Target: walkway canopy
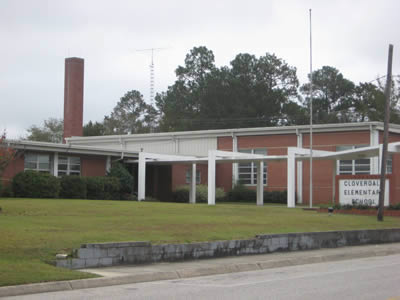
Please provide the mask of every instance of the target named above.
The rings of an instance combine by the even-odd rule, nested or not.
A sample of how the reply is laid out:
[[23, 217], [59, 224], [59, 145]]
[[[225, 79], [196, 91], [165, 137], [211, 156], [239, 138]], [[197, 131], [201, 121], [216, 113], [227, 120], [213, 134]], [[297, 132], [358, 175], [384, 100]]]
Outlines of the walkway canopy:
[[[287, 161], [287, 207], [295, 207], [295, 183], [296, 161], [310, 160], [310, 150], [306, 148], [288, 147], [287, 155], [274, 155], [276, 156], [213, 150], [209, 151], [208, 156], [204, 157], [159, 154], [143, 152], [139, 152], [138, 169], [138, 196], [139, 202], [145, 198], [146, 164], [168, 165], [177, 164], [190, 164], [192, 173], [190, 187], [190, 203], [196, 203], [196, 164], [208, 164], [208, 205], [215, 205], [215, 189], [216, 163], [247, 163], [252, 162], [257, 165], [257, 178], [262, 178], [262, 171], [265, 163], [272, 161]], [[335, 152], [315, 150], [312, 151], [313, 160], [349, 160], [375, 157], [379, 157], [381, 162], [382, 150], [382, 144], [375, 146], [371, 146]], [[263, 205], [263, 196], [264, 186], [262, 180], [257, 180], [256, 192], [257, 196], [257, 205]], [[400, 142], [388, 144], [388, 153], [400, 153]]]

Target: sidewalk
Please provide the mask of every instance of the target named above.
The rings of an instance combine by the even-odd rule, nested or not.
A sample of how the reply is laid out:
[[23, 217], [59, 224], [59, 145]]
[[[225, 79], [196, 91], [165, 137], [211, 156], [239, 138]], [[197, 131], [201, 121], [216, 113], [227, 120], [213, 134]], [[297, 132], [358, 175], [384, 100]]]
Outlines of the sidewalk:
[[361, 246], [305, 251], [278, 253], [259, 255], [231, 257], [170, 263], [161, 263], [146, 265], [128, 265], [113, 267], [89, 269], [84, 269], [79, 271], [94, 273], [104, 277], [98, 278], [22, 285], [16, 286], [0, 287], [0, 297], [49, 292], [71, 290], [87, 288], [143, 282], [165, 280], [230, 273], [258, 270], [288, 266], [361, 258], [377, 256], [383, 256], [395, 254], [400, 254], [400, 243], [385, 244]]

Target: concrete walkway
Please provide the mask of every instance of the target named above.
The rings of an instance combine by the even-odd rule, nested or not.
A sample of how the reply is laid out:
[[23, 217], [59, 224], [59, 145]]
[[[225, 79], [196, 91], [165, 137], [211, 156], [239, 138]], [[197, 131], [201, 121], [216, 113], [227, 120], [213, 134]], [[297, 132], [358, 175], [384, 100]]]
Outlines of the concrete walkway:
[[81, 270], [79, 271], [94, 273], [104, 277], [89, 279], [32, 284], [16, 286], [0, 287], [0, 297], [49, 292], [71, 290], [87, 288], [143, 282], [176, 279], [248, 271], [253, 271], [281, 267], [350, 259], [400, 254], [400, 243], [385, 244], [328, 249], [280, 253], [222, 258], [170, 263], [160, 263], [147, 265], [131, 266], [128, 265], [124, 266], [101, 268]]

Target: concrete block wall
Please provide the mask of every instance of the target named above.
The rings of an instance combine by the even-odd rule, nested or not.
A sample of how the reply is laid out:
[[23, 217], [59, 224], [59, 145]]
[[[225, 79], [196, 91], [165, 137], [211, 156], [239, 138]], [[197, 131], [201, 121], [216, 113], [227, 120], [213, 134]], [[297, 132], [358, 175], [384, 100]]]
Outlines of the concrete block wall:
[[61, 255], [56, 256], [56, 266], [66, 268], [77, 269], [118, 265], [125, 264], [134, 264], [188, 260], [229, 256], [274, 253], [272, 252], [307, 250], [372, 244], [400, 242], [400, 229], [383, 229], [381, 230], [366, 230], [319, 232], [281, 234], [259, 235], [252, 239], [205, 242], [181, 244], [169, 244], [153, 245], [149, 242], [128, 242], [85, 244], [75, 251], [72, 258]]

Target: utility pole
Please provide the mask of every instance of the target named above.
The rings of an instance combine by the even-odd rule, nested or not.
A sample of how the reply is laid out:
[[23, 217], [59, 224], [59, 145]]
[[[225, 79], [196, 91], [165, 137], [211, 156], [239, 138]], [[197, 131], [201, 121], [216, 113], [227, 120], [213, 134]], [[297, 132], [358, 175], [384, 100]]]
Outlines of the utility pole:
[[312, 64], [312, 29], [311, 8], [309, 11], [310, 33], [310, 132], [309, 136], [310, 136], [309, 140], [310, 150], [310, 157], [309, 161], [310, 167], [310, 171], [309, 169], [310, 174], [309, 179], [310, 183], [309, 192], [309, 207], [312, 208], [313, 196], [313, 142], [312, 137], [313, 131], [312, 133], [313, 119], [313, 86], [313, 76], [312, 71], [313, 73]]
[[389, 44], [388, 64], [387, 69], [387, 74], [385, 92], [385, 103], [384, 126], [384, 131], [382, 151], [381, 166], [380, 182], [379, 203], [377, 218], [378, 221], [383, 221], [384, 202], [385, 190], [385, 180], [387, 160], [388, 136], [388, 131], [390, 112], [390, 101], [392, 78], [392, 65], [393, 49], [393, 45]]

